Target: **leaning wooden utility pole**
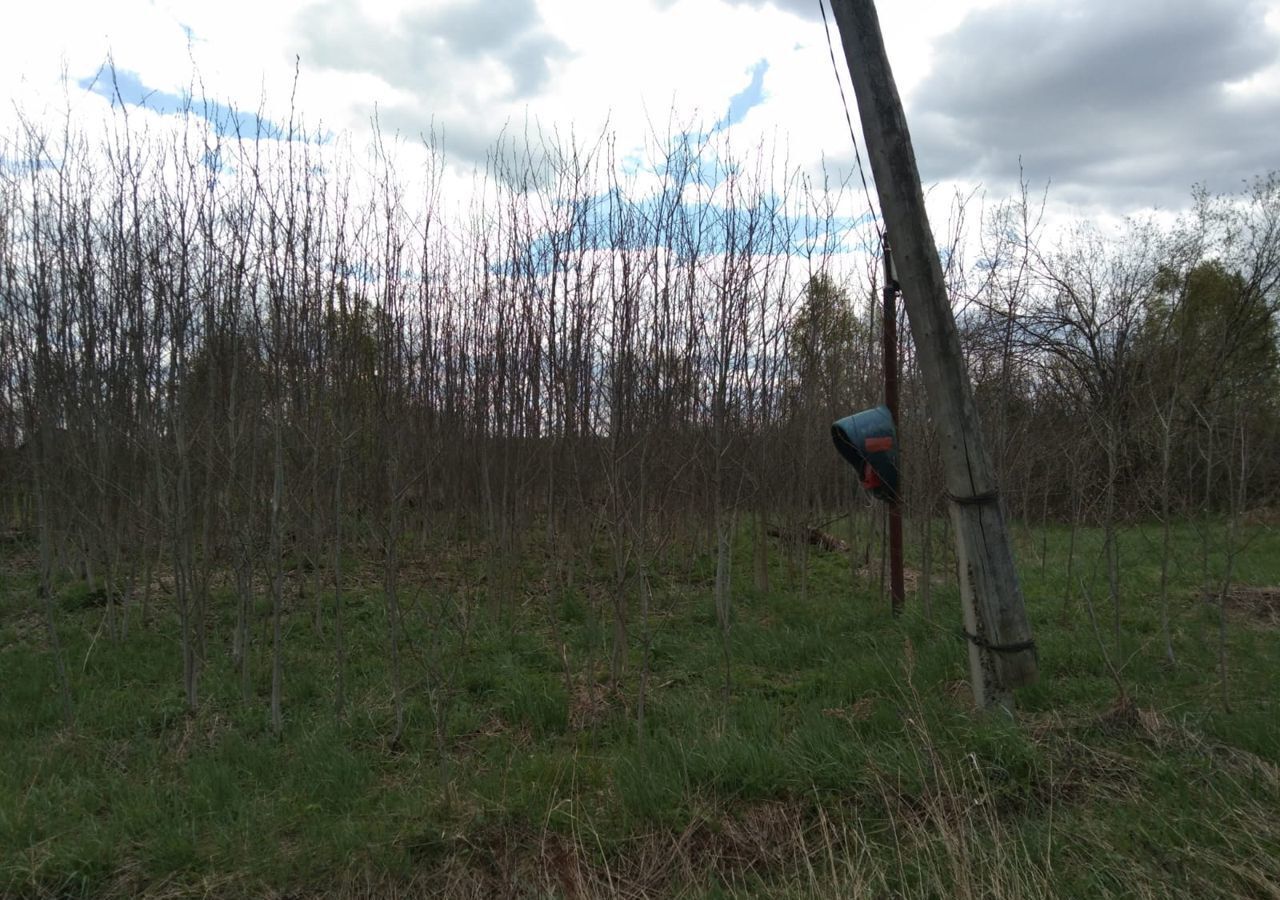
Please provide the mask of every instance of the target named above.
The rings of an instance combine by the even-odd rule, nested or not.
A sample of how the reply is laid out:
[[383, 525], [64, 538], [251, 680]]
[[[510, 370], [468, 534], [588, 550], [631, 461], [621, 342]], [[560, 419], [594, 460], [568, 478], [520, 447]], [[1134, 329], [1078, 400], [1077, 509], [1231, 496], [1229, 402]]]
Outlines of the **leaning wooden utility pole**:
[[831, 0], [854, 90], [882, 213], [893, 242], [894, 261], [929, 401], [931, 415], [939, 434], [958, 552], [961, 596], [975, 702], [979, 707], [1012, 706], [1012, 690], [1036, 680], [1038, 661], [1013, 560], [1012, 549], [990, 457], [986, 451], [937, 250], [927, 218], [921, 184], [906, 121], [888, 60], [873, 0]]

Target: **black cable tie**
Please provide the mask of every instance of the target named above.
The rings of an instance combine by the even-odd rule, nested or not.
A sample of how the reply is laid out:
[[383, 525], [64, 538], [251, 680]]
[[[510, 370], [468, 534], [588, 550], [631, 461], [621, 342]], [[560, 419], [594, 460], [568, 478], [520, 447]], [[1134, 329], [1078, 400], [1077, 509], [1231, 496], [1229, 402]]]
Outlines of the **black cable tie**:
[[978, 505], [994, 503], [998, 501], [999, 494], [995, 489], [984, 493], [968, 497], [961, 497], [947, 492], [945, 496], [951, 501], [960, 505]]
[[971, 634], [962, 628], [959, 634], [978, 647], [992, 652], [1003, 653], [1015, 653], [1036, 650], [1036, 642], [1032, 639], [1015, 643], [1002, 645], [992, 644], [982, 637]]

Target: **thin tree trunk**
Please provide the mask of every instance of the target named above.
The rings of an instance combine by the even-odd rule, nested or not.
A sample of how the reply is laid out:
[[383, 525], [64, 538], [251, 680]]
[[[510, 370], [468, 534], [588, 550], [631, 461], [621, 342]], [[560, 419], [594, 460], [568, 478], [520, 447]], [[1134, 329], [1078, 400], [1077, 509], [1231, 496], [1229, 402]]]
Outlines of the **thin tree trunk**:
[[757, 507], [753, 519], [753, 542], [754, 580], [756, 590], [763, 595], [769, 592], [768, 553], [768, 544], [763, 510]]
[[1161, 449], [1161, 505], [1162, 545], [1160, 579], [1160, 606], [1161, 628], [1166, 661], [1170, 666], [1176, 663], [1171, 631], [1169, 589], [1169, 573], [1171, 553], [1171, 497], [1170, 470], [1172, 450], [1172, 418], [1176, 394], [1176, 385], [1175, 394], [1163, 423], [1163, 437]]
[[1073, 485], [1071, 489], [1071, 516], [1069, 528], [1069, 536], [1068, 555], [1066, 565], [1066, 585], [1060, 617], [1062, 622], [1066, 622], [1070, 605], [1073, 595], [1073, 589], [1074, 585], [1073, 576], [1074, 561], [1079, 514], [1079, 490]]
[[1108, 471], [1105, 501], [1104, 542], [1109, 591], [1113, 610], [1113, 620], [1114, 640], [1119, 654], [1121, 642], [1121, 616], [1118, 539], [1116, 525], [1116, 501], [1118, 474], [1118, 450], [1114, 423], [1107, 423], [1107, 459]]
[[650, 660], [651, 640], [650, 617], [652, 590], [647, 566], [643, 562], [639, 568], [641, 587], [640, 595], [641, 607], [641, 666], [637, 696], [637, 712], [636, 716], [637, 732], [637, 743], [643, 743], [645, 732], [645, 719], [647, 692], [650, 672]]
[[932, 518], [927, 509], [922, 518], [921, 536], [922, 548], [922, 569], [920, 577], [920, 590], [922, 606], [926, 621], [933, 622], [931, 593], [932, 573]]
[[730, 537], [729, 525], [723, 521], [723, 512], [717, 511], [717, 550], [715, 584], [715, 604], [720, 633], [724, 670], [723, 693], [723, 701], [726, 712], [730, 701], [732, 684], [731, 677], [731, 660]]
[[332, 561], [332, 568], [334, 580], [334, 619], [336, 664], [335, 713], [338, 719], [346, 718], [346, 669], [343, 609], [342, 534], [342, 517], [343, 511], [342, 488], [342, 480], [345, 457], [343, 450], [339, 448], [335, 475], [334, 498], [334, 531]]
[[[57, 678], [64, 722], [68, 727], [73, 724], [74, 716], [70, 684], [56, 624], [51, 573], [50, 533], [49, 512], [43, 479], [38, 473], [36, 481], [36, 490], [40, 539], [40, 577], [39, 592], [43, 604], [47, 630]], [[44, 440], [44, 435], [38, 435], [36, 440]]]
[[270, 517], [270, 546], [272, 573], [272, 615], [271, 619], [272, 637], [272, 669], [270, 711], [270, 721], [273, 732], [277, 735], [282, 734], [283, 642], [282, 628], [284, 580], [281, 514], [284, 496], [284, 468], [282, 426], [280, 419], [279, 397], [277, 397], [273, 429], [274, 456], [273, 471], [273, 486]]
[[400, 658], [401, 618], [398, 591], [399, 565], [398, 546], [400, 535], [400, 498], [398, 488], [399, 476], [396, 455], [393, 450], [388, 456], [387, 468], [388, 498], [384, 556], [384, 597], [386, 608], [390, 656], [390, 674], [394, 715], [394, 730], [389, 743], [394, 746], [398, 744], [403, 734], [405, 722], [403, 689]]

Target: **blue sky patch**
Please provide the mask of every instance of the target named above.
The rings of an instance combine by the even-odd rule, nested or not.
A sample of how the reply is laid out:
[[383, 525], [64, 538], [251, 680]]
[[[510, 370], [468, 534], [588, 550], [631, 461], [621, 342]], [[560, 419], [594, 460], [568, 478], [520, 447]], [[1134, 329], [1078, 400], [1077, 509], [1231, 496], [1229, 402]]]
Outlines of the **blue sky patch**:
[[750, 109], [761, 104], [764, 100], [763, 83], [769, 64], [767, 59], [761, 58], [750, 68], [751, 80], [744, 89], [730, 98], [727, 115], [713, 126], [713, 132], [721, 130], [741, 121]]
[[[779, 197], [764, 194], [732, 209], [697, 201], [686, 201], [672, 186], [657, 195], [634, 200], [615, 188], [583, 200], [566, 201], [575, 225], [566, 230], [540, 235], [491, 267], [494, 274], [507, 275], [523, 272], [545, 278], [554, 268], [567, 272], [577, 251], [640, 251], [653, 249], [655, 236], [663, 240], [674, 237], [670, 248], [679, 262], [688, 263], [692, 258], [734, 252], [751, 245], [754, 253], [802, 256], [853, 252], [864, 248], [855, 227], [861, 220], [834, 215], [830, 220], [807, 214], [792, 218], [782, 210]], [[564, 248], [558, 260], [552, 248]]]
[[25, 174], [53, 167], [57, 164], [52, 160], [27, 157], [10, 157], [0, 152], [0, 170], [11, 175]]
[[[136, 72], [120, 68], [105, 67], [94, 76], [80, 79], [77, 83], [82, 89], [116, 102], [146, 108], [164, 115], [181, 115], [188, 112], [193, 116], [207, 120], [219, 136], [228, 137], [283, 139], [286, 134], [285, 126], [254, 113], [239, 111], [225, 104], [205, 98], [196, 98], [186, 92], [178, 94], [147, 87]], [[316, 139], [322, 144], [331, 139], [331, 135], [323, 134]]]

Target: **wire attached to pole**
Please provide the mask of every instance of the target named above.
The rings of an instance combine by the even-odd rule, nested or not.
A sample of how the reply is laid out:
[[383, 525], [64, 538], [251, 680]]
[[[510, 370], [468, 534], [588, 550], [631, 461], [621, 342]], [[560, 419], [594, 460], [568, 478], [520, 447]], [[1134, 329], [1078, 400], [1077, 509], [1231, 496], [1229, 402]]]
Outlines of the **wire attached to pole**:
[[853, 145], [855, 156], [870, 215], [881, 243], [883, 244], [884, 236], [880, 226], [880, 219], [870, 193], [868, 182], [861, 157], [860, 150], [848, 103], [835, 54], [824, 0], [818, 0], [833, 70], [837, 83], [850, 135]]

